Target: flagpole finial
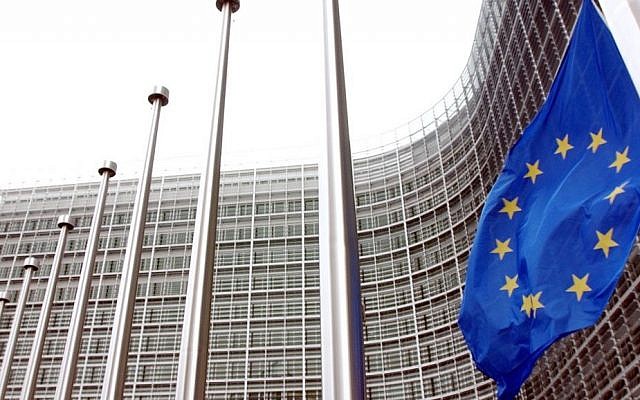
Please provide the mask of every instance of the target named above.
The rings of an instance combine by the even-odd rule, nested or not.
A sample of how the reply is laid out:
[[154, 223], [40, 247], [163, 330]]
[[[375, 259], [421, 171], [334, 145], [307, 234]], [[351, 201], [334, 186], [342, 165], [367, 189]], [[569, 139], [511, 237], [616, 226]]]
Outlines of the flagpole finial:
[[165, 87], [160, 85], [156, 85], [153, 89], [153, 91], [149, 94], [148, 99], [149, 103], [153, 104], [156, 99], [160, 99], [161, 101], [161, 106], [165, 106], [168, 104], [169, 100], [169, 90]]
[[105, 171], [109, 173], [109, 177], [112, 177], [116, 175], [117, 168], [117, 164], [115, 162], [104, 160], [98, 171], [98, 172], [101, 176]]
[[23, 267], [26, 269], [30, 268], [36, 271], [39, 269], [39, 264], [38, 260], [34, 257], [31, 257], [31, 256], [24, 259]]
[[73, 230], [75, 226], [76, 222], [74, 218], [73, 218], [68, 214], [64, 214], [59, 216], [57, 221], [57, 225], [60, 229], [66, 226], [69, 230]]
[[234, 13], [238, 11], [240, 7], [240, 1], [238, 0], [216, 0], [216, 5], [218, 9], [218, 10], [222, 11], [222, 6], [223, 8], [224, 3], [229, 2], [230, 4], [232, 13]]

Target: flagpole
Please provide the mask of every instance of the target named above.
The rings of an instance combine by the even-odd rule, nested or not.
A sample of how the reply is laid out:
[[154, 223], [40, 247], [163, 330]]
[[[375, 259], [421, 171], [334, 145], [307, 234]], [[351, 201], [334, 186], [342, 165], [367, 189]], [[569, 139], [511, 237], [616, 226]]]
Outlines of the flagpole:
[[320, 157], [319, 168], [320, 270], [322, 383], [323, 399], [365, 399], [365, 379], [363, 359], [362, 318], [358, 248], [352, 170], [352, 160], [350, 146], [339, 11], [338, 0], [324, 0], [324, 36], [326, 133], [323, 137], [324, 151]]
[[239, 9], [240, 0], [216, 0], [216, 6], [222, 12], [223, 17], [212, 125], [206, 167], [201, 175], [192, 251], [185, 304], [185, 308], [175, 399], [188, 400], [204, 399], [206, 382], [213, 278], [213, 270], [220, 174], [220, 162], [223, 131], [231, 15]]
[[37, 259], [33, 257], [28, 257], [24, 259], [24, 273], [21, 291], [18, 300], [14, 317], [4, 355], [2, 362], [2, 368], [0, 372], [0, 399], [4, 399], [10, 377], [11, 367], [17, 344], [21, 322], [25, 307], [28, 297], [30, 284], [33, 273], [39, 269], [39, 264]]
[[90, 292], [94, 265], [98, 246], [98, 242], [106, 200], [109, 179], [116, 174], [117, 166], [115, 162], [105, 161], [98, 171], [102, 178], [92, 219], [90, 231], [77, 290], [62, 362], [60, 368], [60, 373], [54, 399], [59, 400], [70, 400], [78, 362], [78, 358]]
[[128, 354], [135, 303], [140, 262], [144, 237], [144, 227], [146, 219], [158, 128], [161, 108], [167, 105], [169, 100], [169, 90], [162, 86], [156, 86], [153, 91], [148, 97], [149, 102], [153, 105], [153, 116], [147, 146], [145, 162], [141, 178], [138, 183], [131, 224], [120, 283], [107, 361], [102, 389], [101, 399], [105, 400], [122, 398], [125, 384]]
[[629, 7], [634, 18], [638, 28], [640, 28], [640, 2], [637, 1], [627, 0], [627, 3]]
[[0, 319], [2, 316], [5, 304], [9, 302], [8, 295], [5, 291], [1, 291], [0, 294]]
[[68, 232], [74, 229], [75, 221], [68, 215], [61, 215], [58, 219], [58, 225], [60, 232], [52, 266], [44, 297], [39, 319], [34, 338], [23, 385], [21, 398], [26, 400], [34, 398], [35, 393], [37, 376], [40, 365], [52, 307], [60, 269], [65, 249]]

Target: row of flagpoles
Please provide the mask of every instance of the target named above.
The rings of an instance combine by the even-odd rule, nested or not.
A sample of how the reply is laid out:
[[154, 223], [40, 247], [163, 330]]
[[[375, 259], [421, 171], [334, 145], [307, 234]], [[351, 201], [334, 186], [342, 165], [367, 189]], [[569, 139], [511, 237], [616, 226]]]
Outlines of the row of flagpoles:
[[[360, 290], [354, 199], [338, 0], [324, 0], [326, 116], [327, 131], [319, 164], [320, 184], [320, 267], [323, 398], [364, 399], [364, 379]], [[175, 399], [205, 399], [217, 215], [231, 15], [239, 9], [240, 0], [216, 0], [216, 6], [223, 13], [223, 18], [213, 116], [207, 161], [201, 176], [185, 307]], [[137, 284], [160, 113], [161, 108], [169, 103], [169, 90], [159, 85], [147, 98], [153, 107], [153, 115], [142, 176], [138, 184], [121, 278], [101, 397], [105, 400], [123, 398]], [[93, 271], [110, 178], [116, 175], [117, 164], [106, 160], [99, 170], [101, 179], [58, 380], [55, 399], [66, 400], [71, 398], [90, 291]], [[34, 399], [36, 383], [60, 268], [68, 233], [74, 228], [74, 220], [67, 214], [58, 219], [60, 234], [24, 380], [21, 399]], [[25, 274], [0, 372], [0, 398], [4, 398], [10, 375], [11, 367], [32, 276], [40, 262], [31, 256], [24, 260]], [[0, 293], [0, 316], [8, 299], [6, 293]]]

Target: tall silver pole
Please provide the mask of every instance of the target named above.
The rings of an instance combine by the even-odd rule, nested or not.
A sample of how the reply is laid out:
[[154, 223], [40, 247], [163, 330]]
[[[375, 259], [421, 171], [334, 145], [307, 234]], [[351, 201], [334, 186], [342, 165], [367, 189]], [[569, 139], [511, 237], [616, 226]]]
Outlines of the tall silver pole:
[[211, 310], [213, 270], [220, 174], [220, 164], [223, 129], [231, 14], [239, 9], [239, 0], [217, 0], [216, 5], [223, 14], [222, 34], [219, 51], [219, 59], [211, 133], [206, 166], [201, 176], [197, 210], [196, 215], [192, 253], [189, 273], [177, 380], [176, 399], [185, 400], [204, 399], [208, 356], [209, 333]]
[[627, 0], [627, 2], [638, 27], [640, 28], [640, 0]]
[[0, 317], [1, 319], [4, 310], [5, 304], [9, 302], [9, 300], [7, 292], [3, 291], [1, 291], [0, 294]]
[[91, 284], [99, 237], [107, 194], [109, 179], [116, 174], [117, 166], [115, 162], [105, 161], [98, 171], [102, 178], [93, 215], [89, 236], [76, 295], [68, 334], [55, 395], [55, 400], [67, 400], [71, 399], [72, 392], [76, 371], [85, 318], [89, 299]]
[[103, 400], [119, 399], [123, 397], [133, 316], [135, 303], [140, 262], [144, 237], [144, 227], [146, 219], [159, 120], [161, 107], [168, 104], [169, 96], [169, 90], [162, 86], [156, 86], [148, 98], [149, 102], [153, 105], [153, 117], [147, 145], [145, 162], [141, 178], [138, 183], [127, 246], [119, 288], [113, 326], [101, 396]]
[[0, 292], [0, 319], [2, 316], [3, 312], [5, 303], [7, 303], [9, 302], [8, 295], [5, 291], [1, 291], [3, 292]]
[[324, 399], [365, 399], [365, 379], [363, 359], [362, 318], [360, 286], [359, 261], [350, 146], [338, 0], [324, 0], [324, 38], [326, 109], [326, 132], [323, 151], [319, 163], [319, 198], [321, 337], [322, 369], [322, 393]]
[[61, 215], [58, 219], [58, 225], [60, 232], [53, 262], [43, 301], [37, 328], [36, 329], [22, 390], [22, 399], [33, 399], [35, 394], [37, 376], [41, 361], [44, 344], [46, 336], [60, 269], [65, 249], [68, 232], [74, 229], [75, 221], [68, 215]]
[[14, 317], [4, 355], [2, 362], [2, 368], [0, 372], [0, 399], [4, 399], [8, 384], [11, 370], [11, 366], [16, 348], [21, 322], [25, 307], [28, 297], [30, 284], [33, 273], [39, 269], [39, 264], [37, 259], [33, 257], [27, 257], [24, 261], [24, 274], [21, 291], [19, 296]]

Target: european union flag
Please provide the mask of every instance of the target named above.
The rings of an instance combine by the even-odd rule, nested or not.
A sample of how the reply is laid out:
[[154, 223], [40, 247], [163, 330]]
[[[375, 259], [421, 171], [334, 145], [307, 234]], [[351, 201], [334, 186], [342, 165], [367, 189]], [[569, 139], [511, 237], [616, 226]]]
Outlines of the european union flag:
[[592, 325], [598, 320], [614, 289], [636, 237], [640, 221], [640, 100], [612, 38], [601, 17], [590, 0], [585, 0], [564, 59], [544, 105], [511, 150], [503, 170], [487, 199], [479, 224], [470, 258], [459, 324], [478, 368], [497, 382], [499, 399], [513, 398], [530, 373], [536, 361], [553, 342], [574, 331]]

